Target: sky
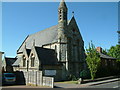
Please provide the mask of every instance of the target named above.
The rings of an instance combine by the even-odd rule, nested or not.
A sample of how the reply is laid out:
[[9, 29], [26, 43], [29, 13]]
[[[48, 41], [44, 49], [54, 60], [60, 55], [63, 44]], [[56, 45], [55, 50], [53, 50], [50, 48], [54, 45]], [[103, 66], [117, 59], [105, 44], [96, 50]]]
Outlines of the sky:
[[[0, 48], [4, 53], [5, 51], [5, 56], [11, 57], [15, 57], [16, 55], [17, 50], [20, 46], [24, 40], [27, 36], [28, 35], [32, 34], [58, 24], [58, 10], [59, 2], [3, 2], [2, 5], [2, 48]], [[118, 28], [118, 3], [116, 2], [67, 2], [68, 12], [68, 19], [71, 19], [72, 15], [72, 11], [74, 11], [74, 15], [81, 34], [83, 38], [85, 47], [88, 47], [89, 42], [92, 40], [93, 44], [97, 47], [100, 46], [104, 49], [108, 49], [112, 46], [114, 46], [117, 44], [118, 40], [118, 36], [117, 32]]]

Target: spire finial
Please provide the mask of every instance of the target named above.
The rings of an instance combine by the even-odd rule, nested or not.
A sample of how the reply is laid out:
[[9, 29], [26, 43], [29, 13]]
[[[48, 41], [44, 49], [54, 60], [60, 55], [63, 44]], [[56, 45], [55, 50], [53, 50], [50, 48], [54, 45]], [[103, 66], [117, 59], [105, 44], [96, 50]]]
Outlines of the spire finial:
[[74, 11], [72, 11], [72, 16], [74, 16]]

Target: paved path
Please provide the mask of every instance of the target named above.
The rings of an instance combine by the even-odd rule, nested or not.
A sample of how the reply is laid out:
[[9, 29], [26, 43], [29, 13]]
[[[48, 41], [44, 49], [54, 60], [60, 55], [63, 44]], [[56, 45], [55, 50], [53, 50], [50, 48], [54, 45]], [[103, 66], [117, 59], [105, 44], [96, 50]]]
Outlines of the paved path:
[[117, 82], [111, 82], [102, 84], [90, 86], [86, 87], [87, 88], [120, 88], [120, 81], [115, 81]]
[[[99, 85], [101, 88], [107, 87], [110, 88], [110, 85], [107, 86], [107, 84], [106, 83], [111, 83], [111, 86], [113, 84], [113, 87], [116, 87], [117, 88], [118, 85], [118, 78], [115, 78], [115, 79], [104, 80], [104, 81], [90, 82], [85, 84], [66, 84], [66, 83], [55, 83], [54, 85], [55, 85], [55, 88], [92, 88], [92, 87]], [[103, 85], [104, 87], [100, 86], [100, 85]], [[113, 82], [115, 82], [114, 84]], [[119, 84], [120, 84], [120, 81]], [[115, 85], [114, 85], [115, 84]], [[109, 87], [108, 87], [109, 86]]]
[[80, 86], [80, 84], [72, 84], [60, 83], [55, 83], [54, 86], [55, 84], [55, 88], [79, 88]]
[[112, 79], [100, 81], [87, 83], [85, 84], [90, 86], [91, 85], [105, 84], [103, 83], [105, 83], [117, 81], [120, 79], [116, 78], [114, 79]]

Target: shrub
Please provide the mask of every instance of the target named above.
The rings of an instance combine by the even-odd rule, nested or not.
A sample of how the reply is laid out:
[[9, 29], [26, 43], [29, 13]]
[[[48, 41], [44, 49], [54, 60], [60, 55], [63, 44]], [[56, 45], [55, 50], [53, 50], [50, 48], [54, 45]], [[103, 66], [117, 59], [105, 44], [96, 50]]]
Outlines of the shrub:
[[69, 80], [75, 81], [79, 79], [77, 78], [73, 75], [69, 75]]
[[82, 72], [81, 70], [80, 76], [82, 79], [86, 79], [91, 78], [90, 75], [90, 71], [88, 70], [83, 70]]

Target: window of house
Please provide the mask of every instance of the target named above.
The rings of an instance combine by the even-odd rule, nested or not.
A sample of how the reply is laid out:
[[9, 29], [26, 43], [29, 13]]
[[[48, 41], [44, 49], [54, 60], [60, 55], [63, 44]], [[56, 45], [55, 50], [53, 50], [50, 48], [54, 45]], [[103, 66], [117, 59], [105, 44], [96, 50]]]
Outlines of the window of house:
[[35, 58], [33, 54], [31, 56], [31, 67], [34, 67], [35, 65]]
[[26, 58], [27, 57], [23, 56], [23, 67], [26, 67]]

